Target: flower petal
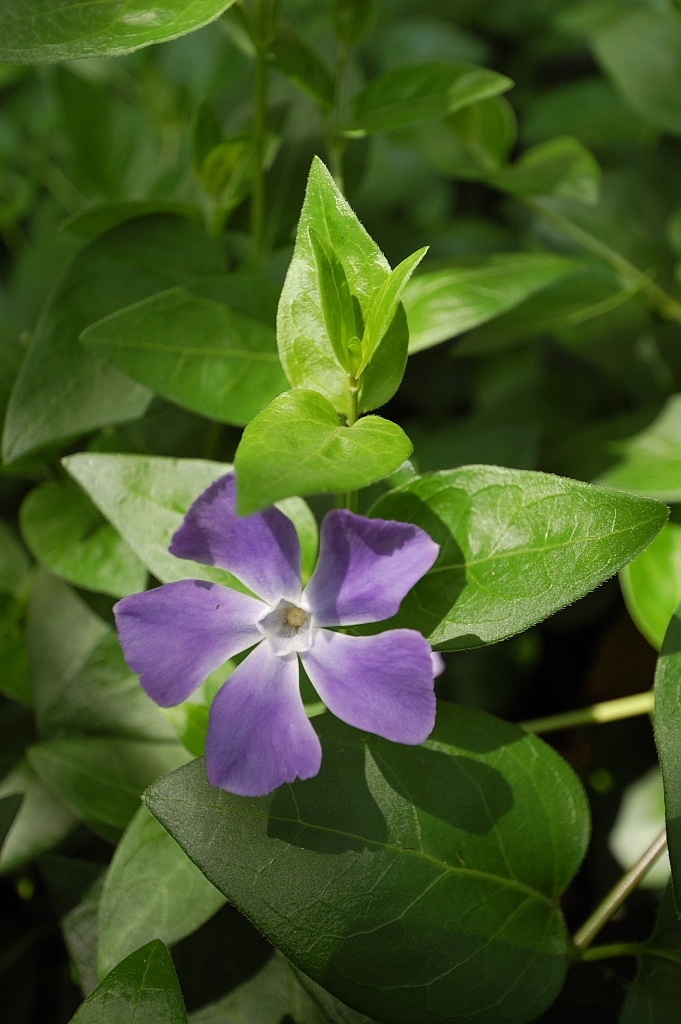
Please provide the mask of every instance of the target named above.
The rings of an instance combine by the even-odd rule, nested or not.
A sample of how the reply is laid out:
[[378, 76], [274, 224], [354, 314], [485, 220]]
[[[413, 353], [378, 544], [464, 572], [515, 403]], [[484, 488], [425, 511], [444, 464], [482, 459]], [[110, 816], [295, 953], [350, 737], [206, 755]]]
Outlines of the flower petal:
[[419, 744], [425, 740], [434, 726], [436, 705], [433, 684], [433, 671], [430, 646], [420, 633], [406, 629], [391, 630], [369, 637], [355, 637], [320, 629], [310, 650], [300, 655], [309, 677], [321, 699], [333, 714], [350, 725], [400, 743]]
[[276, 657], [266, 643], [262, 643], [240, 664], [216, 696], [211, 707], [206, 740], [206, 769], [210, 784], [241, 796], [260, 796], [297, 777], [306, 779], [318, 774], [321, 762], [321, 746], [316, 733], [306, 716], [299, 690], [297, 656]]
[[305, 599], [319, 626], [351, 625], [382, 620], [396, 614], [405, 595], [431, 567], [437, 558], [439, 547], [423, 530], [413, 524], [362, 517], [345, 510], [334, 510], [326, 515], [321, 528], [320, 553], [317, 566], [305, 590]]
[[274, 507], [246, 517], [237, 517], [235, 509], [235, 474], [230, 473], [215, 481], [191, 505], [181, 526], [174, 535], [169, 550], [173, 555], [228, 570], [259, 597], [271, 604], [282, 597], [295, 601], [300, 597], [301, 585], [300, 578], [301, 556], [297, 533], [290, 519]]
[[433, 670], [433, 674], [435, 678], [441, 675], [445, 670], [446, 666], [442, 656], [439, 652], [431, 651], [431, 661]]
[[223, 661], [257, 643], [263, 638], [255, 623], [267, 609], [259, 600], [219, 585], [202, 581], [182, 580], [124, 598], [114, 606], [118, 634], [128, 667], [139, 676], [142, 687], [155, 702], [164, 707], [176, 705], [186, 699]]

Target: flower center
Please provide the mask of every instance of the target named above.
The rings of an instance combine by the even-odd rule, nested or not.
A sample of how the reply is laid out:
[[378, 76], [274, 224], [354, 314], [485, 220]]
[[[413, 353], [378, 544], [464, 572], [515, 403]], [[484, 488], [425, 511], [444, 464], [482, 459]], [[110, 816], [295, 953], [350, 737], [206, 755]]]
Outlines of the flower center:
[[311, 627], [312, 619], [310, 612], [285, 599], [281, 599], [257, 624], [258, 629], [269, 641], [275, 654], [284, 656], [295, 651], [307, 651], [311, 646], [314, 631]]

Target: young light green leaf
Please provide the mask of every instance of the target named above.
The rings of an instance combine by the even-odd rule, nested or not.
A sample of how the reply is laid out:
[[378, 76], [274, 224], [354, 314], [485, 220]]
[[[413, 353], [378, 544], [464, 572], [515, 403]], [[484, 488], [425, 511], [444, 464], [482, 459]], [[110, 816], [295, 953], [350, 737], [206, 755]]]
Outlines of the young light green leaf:
[[3, 438], [3, 458], [7, 463], [42, 447], [112, 423], [120, 423], [142, 416], [152, 397], [151, 392], [81, 346], [77, 338], [87, 326], [118, 309], [196, 277], [219, 274], [225, 270], [225, 257], [218, 244], [197, 224], [182, 217], [158, 216], [136, 218], [117, 227], [82, 250], [66, 271], [48, 301], [14, 387], [7, 413]]
[[522, 631], [576, 600], [610, 577], [642, 550], [662, 528], [668, 516], [667, 507], [654, 501], [623, 494], [547, 474], [489, 466], [466, 466], [418, 478], [383, 496], [371, 507], [370, 516], [417, 523], [440, 545], [440, 556], [432, 569], [404, 599], [398, 615], [380, 628], [399, 626], [418, 629], [439, 649], [458, 649], [494, 642]]
[[514, 307], [534, 293], [554, 282], [577, 271], [581, 267], [575, 261], [551, 254], [521, 252], [484, 257], [446, 268], [417, 275], [407, 283], [402, 297], [409, 325], [409, 350], [411, 354], [433, 346], [473, 328]]
[[27, 750], [29, 764], [41, 781], [75, 816], [83, 821], [97, 834], [115, 844], [137, 810], [142, 792], [155, 781], [190, 760], [190, 756], [180, 744], [93, 737], [73, 737], [52, 740], [30, 746]]
[[619, 1020], [621, 1024], [672, 1024], [678, 1015], [678, 995], [681, 984], [681, 924], [675, 911], [670, 884], [661, 901], [655, 928], [649, 940], [637, 948], [638, 972], [625, 1001]]
[[357, 490], [387, 476], [409, 456], [413, 445], [398, 425], [377, 416], [364, 417], [350, 427], [342, 426], [332, 405], [319, 392], [296, 389], [280, 396], [247, 426], [235, 456], [235, 467], [237, 478], [237, 507], [240, 515], [249, 514], [291, 495]]
[[675, 523], [667, 523], [663, 529], [641, 553], [620, 571], [620, 583], [629, 614], [643, 635], [654, 648], [660, 649], [673, 614], [681, 599], [681, 526]]
[[76, 7], [61, 0], [13, 0], [3, 5], [0, 14], [0, 62], [23, 64], [55, 63], [92, 57], [117, 56], [148, 45], [172, 39], [199, 28], [218, 17], [235, 0], [157, 0], [152, 4], [147, 0], [132, 0], [123, 7], [111, 0], [87, 0]]
[[310, 226], [309, 233], [316, 262], [322, 310], [327, 333], [338, 362], [348, 372], [352, 366], [349, 347], [351, 340], [355, 339], [358, 333], [351, 293], [343, 266], [333, 250], [327, 247], [316, 229]]
[[319, 56], [290, 24], [280, 19], [277, 23], [275, 34], [267, 58], [274, 68], [293, 82], [325, 111], [329, 111], [333, 103], [334, 91], [333, 78]]
[[103, 357], [129, 375], [165, 397], [190, 410], [226, 423], [243, 426], [288, 385], [278, 357], [274, 332], [271, 327], [223, 304], [195, 294], [179, 286], [117, 311], [88, 327], [80, 337], [87, 350]]
[[455, 61], [435, 61], [393, 69], [374, 79], [355, 98], [353, 105], [353, 122], [349, 127], [352, 131], [375, 132], [403, 128], [419, 122], [441, 118], [470, 104], [504, 92], [512, 87], [513, 82], [505, 76], [473, 64]]
[[665, 811], [669, 856], [671, 865], [674, 897], [678, 914], [681, 919], [681, 612], [678, 607], [672, 616], [665, 635], [655, 674], [655, 705], [653, 718], [656, 744], [663, 778]]
[[44, 571], [38, 575], [32, 592], [27, 622], [27, 637], [37, 729], [43, 738], [71, 735], [113, 736], [154, 740], [173, 740], [173, 733], [160, 711], [141, 689], [137, 677], [127, 668], [113, 628], [104, 622], [64, 583]]
[[79, 487], [68, 481], [63, 483], [49, 482], [29, 492], [20, 509], [20, 524], [25, 541], [35, 558], [57, 575], [78, 587], [122, 597], [145, 589], [147, 575], [145, 567], [117, 532], [103, 517]]
[[525, 151], [515, 163], [486, 176], [486, 180], [497, 188], [517, 196], [532, 195], [558, 196], [578, 200], [591, 206], [598, 202], [601, 171], [595, 158], [578, 139], [570, 136], [562, 136], [538, 144]]
[[63, 802], [56, 797], [39, 779], [29, 765], [23, 760], [0, 784], [0, 799], [22, 796], [21, 805], [0, 847], [0, 874], [5, 874], [34, 859], [51, 849], [63, 840], [77, 824], [77, 819]]
[[[322, 308], [321, 291], [317, 263], [310, 235], [310, 228], [316, 230], [327, 248], [333, 251], [344, 268], [351, 294], [356, 297], [364, 317], [375, 294], [390, 273], [390, 267], [380, 250], [360, 223], [323, 163], [315, 157], [310, 170], [303, 207], [300, 216], [294, 252], [286, 277], [277, 313], [277, 340], [282, 364], [292, 387], [318, 390], [343, 415], [349, 412], [346, 373], [336, 356], [330, 341]], [[376, 407], [368, 403], [371, 397], [369, 393], [360, 405], [360, 412]], [[405, 361], [407, 342], [406, 335], [402, 339]], [[393, 353], [399, 365], [400, 351]]]
[[617, 445], [625, 458], [600, 477], [598, 482], [604, 485], [672, 503], [681, 502], [681, 395], [673, 395], [668, 400], [663, 410], [653, 423], [634, 437]]
[[366, 314], [364, 335], [362, 341], [362, 359], [357, 370], [357, 375], [361, 374], [375, 355], [376, 351], [388, 330], [396, 314], [403, 292], [413, 273], [427, 252], [428, 247], [424, 247], [408, 257], [393, 270], [376, 293]]
[[102, 1024], [106, 1020], [107, 1024], [188, 1024], [181, 991], [170, 956], [161, 941], [154, 940], [131, 954], [110, 973], [80, 1007], [72, 1019], [71, 1024]]
[[103, 978], [125, 957], [152, 939], [160, 939], [167, 945], [171, 945], [197, 929], [225, 903], [224, 897], [201, 873], [169, 834], [142, 805], [128, 826], [117, 848], [106, 876], [99, 907], [98, 974]]
[[[323, 745], [322, 771], [312, 780], [283, 787], [263, 799], [240, 798], [209, 787], [200, 760], [155, 785], [144, 801], [206, 875], [300, 969], [349, 1006], [380, 1021], [434, 1024], [456, 1007], [457, 1015], [492, 1022], [502, 1016], [522, 1023], [535, 1019], [560, 991], [567, 963], [567, 935], [556, 900], [579, 866], [588, 842], [589, 824], [587, 801], [576, 777], [564, 761], [538, 739], [477, 710], [442, 703], [433, 735], [420, 747], [408, 747], [359, 733], [327, 715], [314, 720]], [[327, 908], [320, 916], [319, 901]]]

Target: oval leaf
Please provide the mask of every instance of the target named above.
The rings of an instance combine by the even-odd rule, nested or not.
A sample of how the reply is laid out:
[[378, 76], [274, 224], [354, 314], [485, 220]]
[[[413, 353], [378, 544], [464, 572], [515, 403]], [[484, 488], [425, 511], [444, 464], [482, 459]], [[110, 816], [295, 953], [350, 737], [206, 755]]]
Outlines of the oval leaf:
[[654, 721], [655, 737], [661, 767], [664, 786], [666, 826], [674, 895], [677, 910], [681, 917], [681, 610], [677, 608], [668, 627], [656, 669]]
[[303, 971], [348, 1005], [387, 1024], [477, 1020], [481, 1024], [497, 1024], [501, 1018], [521, 1022], [534, 1020], [559, 992], [567, 962], [567, 936], [556, 900], [580, 864], [588, 840], [589, 820], [586, 800], [578, 780], [566, 763], [540, 740], [477, 710], [442, 704], [433, 736], [421, 747], [408, 747], [363, 735], [328, 716], [316, 720], [324, 750], [321, 773], [312, 780], [283, 787], [264, 799], [239, 798], [208, 786], [201, 760], [157, 783], [144, 799], [203, 872]]
[[433, 568], [409, 593], [391, 624], [418, 629], [442, 650], [470, 647], [503, 639], [529, 627], [592, 590], [634, 557], [659, 532], [669, 514], [666, 507], [654, 501], [609, 491], [584, 483], [540, 473], [489, 466], [469, 466], [427, 475], [386, 494], [370, 509], [371, 516], [417, 523], [441, 546], [440, 554]]
[[673, 614], [681, 598], [681, 525], [669, 522], [646, 549], [620, 571], [620, 580], [624, 599], [631, 617], [643, 635], [654, 648], [660, 649]]

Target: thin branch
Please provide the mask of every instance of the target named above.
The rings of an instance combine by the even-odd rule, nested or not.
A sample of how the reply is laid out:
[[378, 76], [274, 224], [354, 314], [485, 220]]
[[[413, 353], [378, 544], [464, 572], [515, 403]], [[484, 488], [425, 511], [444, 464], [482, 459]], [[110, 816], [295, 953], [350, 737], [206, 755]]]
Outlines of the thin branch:
[[519, 722], [518, 726], [531, 733], [545, 733], [585, 725], [605, 723], [651, 713], [654, 707], [654, 690], [650, 690], [631, 696], [594, 704], [588, 707], [550, 716]]

